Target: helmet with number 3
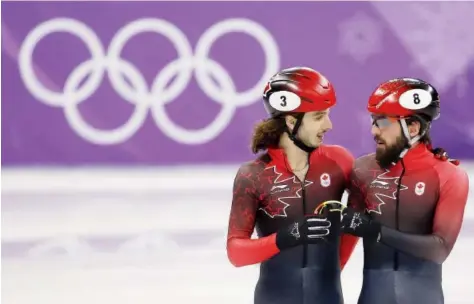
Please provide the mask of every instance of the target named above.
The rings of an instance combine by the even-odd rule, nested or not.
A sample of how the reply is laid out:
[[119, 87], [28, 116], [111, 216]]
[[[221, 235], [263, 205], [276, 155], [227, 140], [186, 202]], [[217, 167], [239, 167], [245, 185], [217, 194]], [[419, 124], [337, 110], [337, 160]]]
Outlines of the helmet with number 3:
[[379, 85], [369, 98], [367, 110], [374, 115], [400, 117], [419, 116], [429, 122], [437, 119], [440, 115], [440, 110], [439, 95], [435, 88], [430, 84], [420, 79], [408, 78], [399, 78], [390, 80]]
[[264, 106], [268, 114], [273, 117], [288, 113], [303, 113], [317, 111], [323, 111], [335, 105], [336, 103], [336, 97], [334, 88], [324, 75], [308, 67], [294, 67], [282, 70], [272, 77], [267, 84], [263, 92]]

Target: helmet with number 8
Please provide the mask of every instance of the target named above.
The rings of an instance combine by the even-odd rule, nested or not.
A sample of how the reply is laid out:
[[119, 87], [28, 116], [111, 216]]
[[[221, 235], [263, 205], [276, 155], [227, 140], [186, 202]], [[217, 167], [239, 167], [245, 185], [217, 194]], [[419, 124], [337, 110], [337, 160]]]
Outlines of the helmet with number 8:
[[[382, 116], [398, 118], [404, 137], [407, 139], [407, 148], [400, 153], [400, 159], [407, 153], [408, 149], [416, 143], [428, 132], [432, 121], [438, 119], [440, 115], [439, 95], [436, 89], [430, 84], [422, 80], [413, 78], [397, 78], [385, 82], [379, 85], [369, 98], [367, 109], [374, 116]], [[422, 125], [419, 134], [413, 137], [409, 135], [407, 118], [416, 118]]]
[[308, 67], [294, 67], [282, 70], [272, 77], [267, 84], [263, 94], [264, 106], [268, 114], [273, 117], [291, 113], [303, 113], [317, 111], [323, 111], [335, 105], [336, 103], [336, 97], [334, 88], [324, 75]]
[[397, 117], [401, 117], [418, 116], [428, 122], [435, 120], [440, 117], [440, 112], [439, 95], [436, 89], [430, 84], [420, 79], [408, 78], [399, 78], [390, 80], [379, 85], [369, 98], [367, 110], [374, 115]]

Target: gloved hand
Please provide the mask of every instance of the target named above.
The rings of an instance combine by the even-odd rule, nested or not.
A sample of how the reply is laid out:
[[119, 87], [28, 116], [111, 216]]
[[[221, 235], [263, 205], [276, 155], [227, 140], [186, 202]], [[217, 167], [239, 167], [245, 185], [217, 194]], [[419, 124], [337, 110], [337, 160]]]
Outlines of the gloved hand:
[[276, 241], [277, 247], [281, 250], [304, 244], [316, 244], [325, 241], [326, 237], [330, 234], [331, 223], [325, 215], [316, 214], [314, 215], [309, 215], [279, 230], [276, 236]]
[[378, 239], [380, 235], [381, 226], [368, 215], [362, 212], [358, 212], [352, 208], [346, 208], [342, 214], [341, 227], [343, 232], [356, 236], [366, 238], [371, 238]]

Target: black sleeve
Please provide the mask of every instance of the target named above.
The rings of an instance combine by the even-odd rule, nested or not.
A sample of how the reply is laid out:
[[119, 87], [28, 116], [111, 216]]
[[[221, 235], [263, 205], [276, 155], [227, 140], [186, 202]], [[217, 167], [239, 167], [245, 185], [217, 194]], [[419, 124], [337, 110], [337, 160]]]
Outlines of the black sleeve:
[[405, 233], [388, 227], [382, 226], [381, 231], [381, 242], [402, 252], [441, 264], [447, 258], [449, 251], [442, 238], [434, 234], [428, 235], [420, 235]]

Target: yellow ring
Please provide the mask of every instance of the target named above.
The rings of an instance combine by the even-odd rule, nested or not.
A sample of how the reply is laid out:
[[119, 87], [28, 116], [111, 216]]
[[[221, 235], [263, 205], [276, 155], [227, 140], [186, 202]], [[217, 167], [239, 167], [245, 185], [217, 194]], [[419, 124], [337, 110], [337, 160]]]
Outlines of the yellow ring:
[[323, 209], [328, 205], [331, 204], [336, 204], [341, 206], [341, 208], [339, 209], [335, 208], [328, 210], [331, 212], [337, 211], [341, 212], [347, 207], [339, 201], [335, 200], [329, 200], [322, 203], [315, 209], [314, 213], [317, 214], [321, 214]]

